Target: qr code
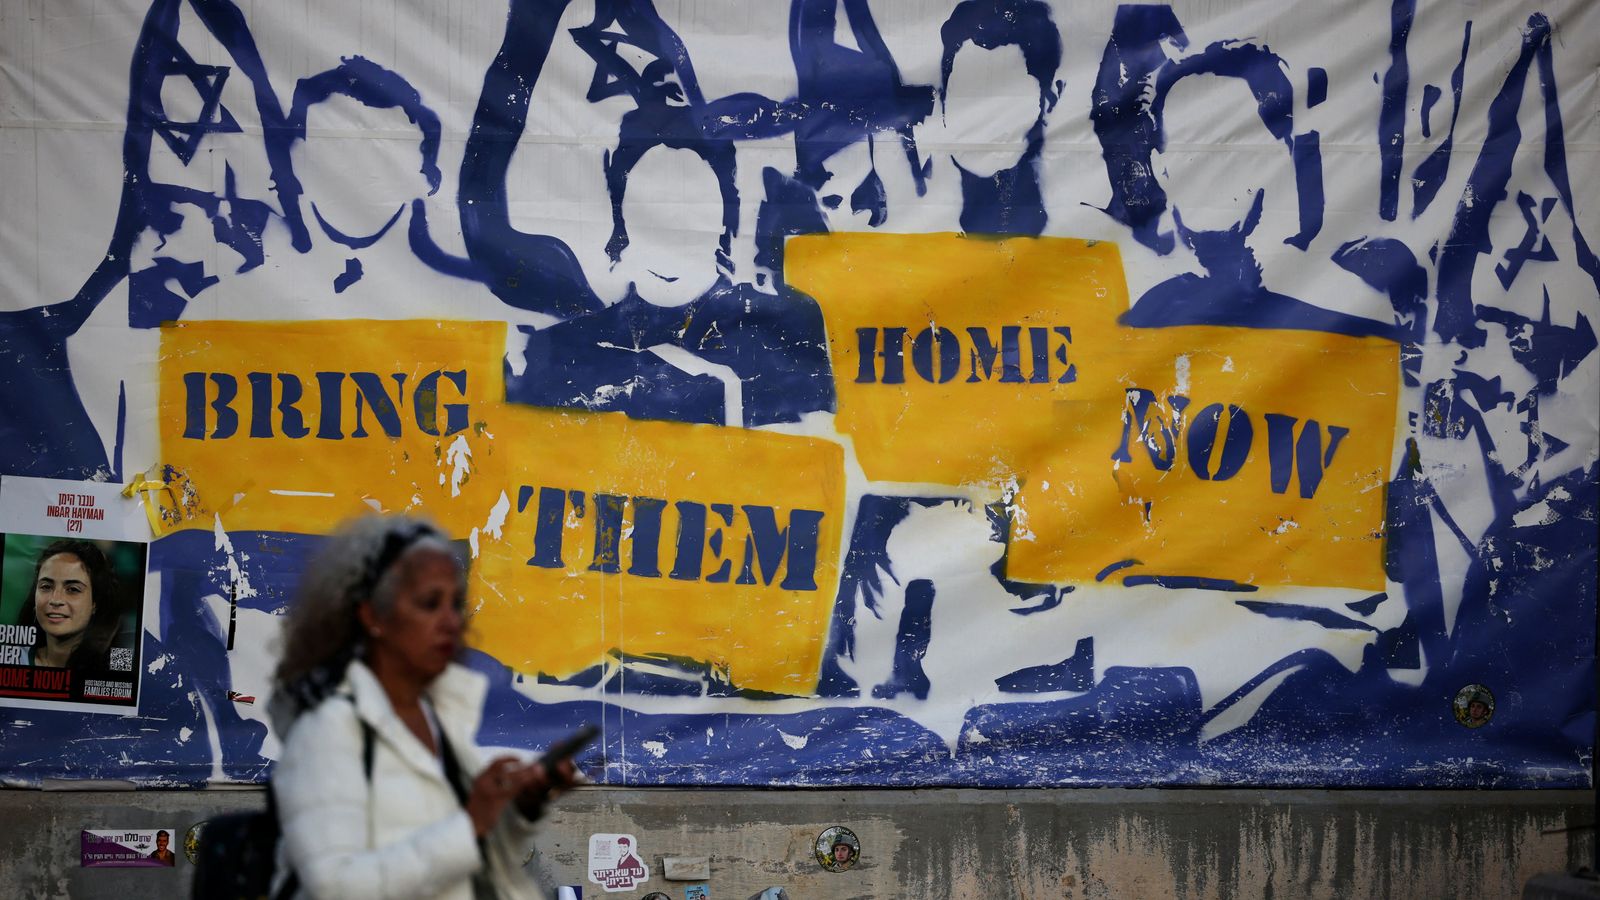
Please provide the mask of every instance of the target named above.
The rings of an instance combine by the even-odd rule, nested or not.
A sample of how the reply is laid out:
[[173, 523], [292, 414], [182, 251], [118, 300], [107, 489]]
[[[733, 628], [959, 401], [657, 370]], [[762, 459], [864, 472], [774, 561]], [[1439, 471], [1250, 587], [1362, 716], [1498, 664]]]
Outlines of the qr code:
[[133, 667], [133, 650], [129, 648], [111, 648], [109, 658], [109, 666], [112, 671], [129, 672]]

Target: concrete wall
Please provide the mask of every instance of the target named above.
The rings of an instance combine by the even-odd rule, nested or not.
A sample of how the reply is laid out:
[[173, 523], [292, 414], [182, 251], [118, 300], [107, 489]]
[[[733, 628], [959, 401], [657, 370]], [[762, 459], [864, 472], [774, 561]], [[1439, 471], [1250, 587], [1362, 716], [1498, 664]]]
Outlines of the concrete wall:
[[[541, 829], [536, 866], [546, 884], [583, 883], [588, 835], [597, 832], [632, 832], [655, 876], [643, 889], [609, 896], [638, 898], [654, 889], [682, 899], [683, 885], [660, 880], [662, 856], [710, 856], [712, 898], [745, 900], [767, 886], [786, 885], [793, 900], [855, 900], [859, 898], [1314, 898], [1516, 898], [1531, 876], [1591, 863], [1594, 835], [1587, 829], [1551, 832], [1594, 822], [1593, 797], [1587, 792], [1437, 792], [1186, 790], [1033, 790], [769, 791], [585, 788], [562, 800]], [[158, 792], [0, 791], [0, 827], [7, 837], [0, 893], [14, 897], [136, 899], [186, 897], [189, 866], [181, 855], [177, 870], [80, 868], [77, 833], [83, 828], [185, 828], [217, 812], [261, 805], [260, 791]], [[829, 825], [846, 825], [860, 837], [863, 853], [859, 867], [841, 874], [825, 872], [811, 854], [816, 835]], [[608, 896], [591, 884], [586, 896]]]

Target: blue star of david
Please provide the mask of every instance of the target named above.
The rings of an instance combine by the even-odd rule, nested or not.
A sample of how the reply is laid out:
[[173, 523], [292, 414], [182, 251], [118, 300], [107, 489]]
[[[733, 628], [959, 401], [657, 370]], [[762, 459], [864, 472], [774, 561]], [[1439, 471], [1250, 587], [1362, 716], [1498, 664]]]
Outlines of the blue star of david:
[[201, 109], [195, 121], [176, 121], [167, 116], [164, 107], [152, 124], [153, 131], [159, 134], [176, 156], [186, 165], [193, 159], [203, 138], [210, 133], [233, 133], [242, 131], [233, 116], [221, 103], [221, 92], [230, 71], [228, 66], [199, 65], [181, 46], [174, 43], [170, 47], [168, 59], [159, 69], [163, 84], [167, 78], [186, 78], [201, 100]]
[[[664, 35], [651, 32], [650, 23], [636, 10], [620, 13], [611, 8], [598, 9], [595, 19], [590, 25], [570, 29], [574, 42], [595, 61], [596, 69], [585, 98], [594, 103], [613, 96], [627, 94], [642, 102], [653, 100], [680, 106], [687, 102], [678, 74], [668, 56], [673, 55], [671, 49], [664, 47]], [[637, 47], [653, 57], [641, 72], [620, 55], [618, 45]], [[632, 24], [642, 32], [637, 35], [631, 34], [625, 19], [634, 19]]]
[[[1525, 263], [1531, 261], [1557, 261], [1558, 257], [1548, 238], [1544, 235], [1542, 223], [1547, 221], [1556, 204], [1556, 197], [1546, 197], [1540, 203], [1525, 192], [1518, 192], [1517, 201], [1527, 226], [1526, 232], [1519, 246], [1510, 249], [1504, 254], [1503, 262], [1496, 267], [1496, 272], [1504, 288], [1509, 289]], [[1535, 210], [1537, 202], [1537, 218]]]

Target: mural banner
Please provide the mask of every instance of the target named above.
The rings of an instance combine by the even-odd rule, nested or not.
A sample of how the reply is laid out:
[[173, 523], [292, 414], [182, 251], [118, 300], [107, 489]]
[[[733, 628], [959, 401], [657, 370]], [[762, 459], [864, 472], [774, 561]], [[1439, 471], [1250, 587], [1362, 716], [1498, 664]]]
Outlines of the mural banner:
[[[1369, 0], [1325, 9], [1253, 0], [1219, 2], [498, 0], [253, 6], [229, 0], [127, 0], [91, 10], [32, 1], [0, 8], [0, 476], [0, 507], [26, 506], [39, 484], [117, 500], [139, 533], [107, 539], [151, 599], [117, 636], [128, 700], [105, 718], [76, 698], [0, 704], [0, 779], [110, 778], [173, 786], [262, 781], [282, 747], [266, 716], [283, 614], [306, 562], [345, 519], [374, 512], [425, 515], [460, 543], [474, 608], [467, 663], [491, 678], [481, 742], [537, 750], [589, 721], [602, 726], [601, 783], [772, 785], [1243, 785], [1573, 787], [1591, 785], [1595, 727], [1596, 510], [1600, 495], [1600, 260], [1590, 246], [1600, 174], [1600, 46], [1570, 37], [1600, 29], [1600, 7], [1576, 0], [1466, 6], [1433, 0]], [[71, 610], [10, 576], [43, 538], [7, 519], [3, 669], [34, 673], [66, 645], [23, 643], [24, 606], [60, 632]]]

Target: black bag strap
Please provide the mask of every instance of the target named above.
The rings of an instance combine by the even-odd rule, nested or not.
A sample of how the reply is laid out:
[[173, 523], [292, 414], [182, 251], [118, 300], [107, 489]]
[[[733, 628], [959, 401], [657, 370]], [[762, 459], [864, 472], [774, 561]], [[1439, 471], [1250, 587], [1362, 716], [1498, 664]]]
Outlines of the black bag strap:
[[368, 784], [371, 784], [374, 765], [375, 751], [375, 732], [372, 726], [365, 720], [357, 717], [362, 731], [363, 747], [363, 771]]
[[465, 808], [468, 802], [468, 791], [462, 783], [462, 774], [459, 762], [448, 740], [441, 729], [438, 733], [439, 751], [443, 772], [448, 783], [461, 806]]
[[[363, 770], [367, 783], [371, 785], [375, 754], [375, 732], [372, 725], [358, 715], [357, 719], [362, 733], [362, 752]], [[273, 900], [289, 900], [298, 892], [300, 885], [298, 874], [291, 868], [278, 892], [274, 895]], [[268, 810], [274, 824], [278, 826], [278, 833], [281, 838], [281, 824], [278, 814], [274, 793], [269, 786], [268, 797]]]
[[[461, 806], [466, 809], [468, 801], [468, 791], [463, 782], [462, 771], [458, 760], [442, 727], [437, 732], [441, 765], [446, 779]], [[478, 837], [477, 842], [480, 857], [485, 867], [473, 875], [472, 882], [474, 897], [485, 899], [498, 897], [497, 891], [485, 872], [488, 862], [488, 852], [486, 838]]]

